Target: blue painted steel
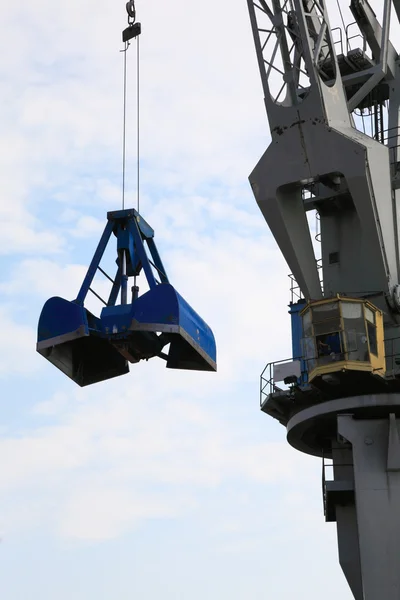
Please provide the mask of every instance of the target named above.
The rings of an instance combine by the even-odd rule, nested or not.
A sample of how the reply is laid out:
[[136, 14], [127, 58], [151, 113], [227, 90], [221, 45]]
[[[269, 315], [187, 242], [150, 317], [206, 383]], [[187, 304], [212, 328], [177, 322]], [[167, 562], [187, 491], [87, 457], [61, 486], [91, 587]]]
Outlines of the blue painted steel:
[[38, 343], [43, 343], [51, 339], [66, 335], [80, 337], [89, 335], [89, 331], [87, 314], [85, 308], [79, 304], [69, 302], [59, 297], [53, 297], [46, 302], [41, 313], [38, 326]]
[[81, 387], [128, 373], [129, 369], [126, 359], [105, 339], [100, 336], [100, 320], [79, 304], [56, 297], [47, 301], [42, 311], [39, 321], [37, 351]]
[[120, 338], [122, 334], [128, 340], [131, 331], [141, 331], [143, 326], [147, 326], [145, 331], [162, 332], [171, 335], [171, 345], [176, 340], [176, 336], [183, 336], [187, 343], [200, 352], [212, 368], [216, 362], [216, 346], [214, 336], [210, 328], [175, 289], [169, 284], [160, 284], [141, 296], [130, 305], [122, 305], [103, 308], [100, 319], [102, 331], [108, 335], [111, 341], [113, 336]]
[[[303, 335], [303, 330], [302, 319], [300, 312], [305, 308], [306, 304], [305, 300], [302, 300], [297, 303], [289, 305], [289, 313], [291, 316], [292, 344], [292, 355], [294, 359], [300, 359], [303, 355], [302, 343]], [[308, 381], [307, 364], [305, 360], [301, 360], [301, 372], [302, 374], [300, 383], [305, 383]]]
[[110, 238], [111, 234], [113, 230], [113, 224], [110, 220], [106, 226], [89, 268], [83, 283], [77, 297], [77, 302], [83, 304], [94, 277]]
[[141, 215], [139, 215], [135, 210], [136, 216], [136, 222], [141, 233], [144, 237], [146, 240], [154, 238], [154, 231], [149, 224], [145, 221]]
[[[70, 302], [58, 297], [49, 299], [44, 306], [39, 320], [37, 350], [79, 385], [87, 385], [129, 372], [128, 363], [159, 356], [166, 360], [168, 368], [203, 370], [216, 370], [216, 345], [211, 329], [170, 284], [154, 241], [154, 231], [134, 209], [108, 213], [108, 222], [75, 302]], [[117, 237], [118, 268], [106, 307], [102, 310], [100, 318], [94, 316], [84, 306], [84, 302], [112, 233]], [[144, 271], [150, 290], [138, 298], [136, 290], [131, 303], [116, 305], [119, 292], [124, 296], [123, 289], [129, 276], [137, 276]], [[151, 263], [145, 248], [145, 242], [153, 262]], [[164, 347], [169, 347], [168, 355], [163, 352]], [[126, 278], [122, 273], [126, 265]]]
[[121, 270], [119, 266], [114, 280], [114, 283], [110, 292], [109, 298], [107, 304], [109, 306], [115, 305], [117, 301], [118, 295], [121, 285]]
[[143, 268], [150, 288], [151, 289], [155, 288], [157, 284], [144, 246], [142, 237], [136, 219], [130, 219], [128, 223], [128, 227], [130, 232], [133, 236], [135, 249], [137, 254], [140, 259]]
[[168, 280], [165, 269], [162, 262], [155, 244], [153, 238], [147, 239], [148, 246], [156, 268], [161, 281], [161, 283], [169, 283]]

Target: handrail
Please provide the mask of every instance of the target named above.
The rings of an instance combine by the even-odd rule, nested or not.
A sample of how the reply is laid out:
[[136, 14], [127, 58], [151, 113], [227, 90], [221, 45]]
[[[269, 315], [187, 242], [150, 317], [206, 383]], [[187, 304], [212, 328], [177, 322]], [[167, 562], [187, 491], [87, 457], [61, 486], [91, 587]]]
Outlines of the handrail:
[[[288, 276], [290, 279], [290, 289], [291, 297], [290, 302], [293, 304], [300, 300], [304, 300], [304, 297], [301, 291], [300, 287], [295, 278], [293, 274], [289, 274]], [[323, 269], [322, 258], [318, 258], [320, 259], [316, 259], [317, 269], [319, 273], [320, 282], [322, 291], [323, 293]]]
[[357, 21], [353, 21], [346, 26], [345, 31], [346, 41], [347, 53], [349, 53], [352, 49], [350, 45], [350, 40], [358, 38], [361, 38], [363, 41], [363, 45], [362, 49], [365, 53], [367, 49], [367, 44], [366, 39], [359, 30], [357, 34], [350, 36], [349, 35], [349, 29], [355, 25], [358, 27]]
[[[385, 351], [385, 359], [387, 362], [391, 361], [391, 366], [392, 367], [388, 368], [388, 364], [386, 364], [386, 375], [390, 377], [394, 377], [398, 374], [400, 374], [400, 352], [394, 352], [394, 346], [396, 341], [400, 341], [400, 335], [399, 337], [393, 338], [384, 339]], [[387, 345], [391, 345], [390, 346], [391, 353], [386, 351]], [[399, 363], [397, 363], [396, 359], [399, 359]]]
[[[283, 383], [279, 382], [279, 386], [274, 382], [273, 371], [275, 365], [296, 361], [300, 361], [307, 366], [310, 361], [314, 361], [318, 358], [317, 356], [311, 357], [300, 356], [293, 358], [294, 357], [268, 363], [267, 364], [261, 374], [260, 379], [260, 406], [262, 406], [271, 393], [282, 392], [290, 392], [291, 387]], [[385, 352], [385, 361], [389, 362], [391, 358], [394, 359], [392, 365], [390, 366], [386, 363], [386, 377], [393, 378], [400, 375], [400, 351], [395, 353], [394, 348], [395, 341], [398, 341], [400, 346], [400, 336], [384, 340]], [[345, 360], [349, 360], [346, 356], [349, 352], [343, 352]], [[394, 362], [397, 357], [399, 359], [399, 363]], [[309, 368], [305, 368], [305, 372], [308, 372]], [[391, 347], [387, 349], [387, 344]]]
[[[343, 54], [343, 32], [341, 27], [339, 26], [338, 26], [331, 29], [331, 34], [334, 48], [337, 44], [340, 44], [340, 54]], [[335, 31], [339, 31], [340, 33], [339, 40], [334, 41], [333, 38], [333, 34]]]
[[305, 360], [302, 358], [289, 358], [281, 360], [272, 362], [267, 364], [261, 374], [260, 379], [260, 406], [262, 406], [264, 402], [268, 397], [272, 393], [288, 391], [290, 389], [286, 384], [279, 382], [281, 384], [277, 386], [274, 381], [273, 370], [275, 365], [280, 364], [291, 362], [295, 360]]

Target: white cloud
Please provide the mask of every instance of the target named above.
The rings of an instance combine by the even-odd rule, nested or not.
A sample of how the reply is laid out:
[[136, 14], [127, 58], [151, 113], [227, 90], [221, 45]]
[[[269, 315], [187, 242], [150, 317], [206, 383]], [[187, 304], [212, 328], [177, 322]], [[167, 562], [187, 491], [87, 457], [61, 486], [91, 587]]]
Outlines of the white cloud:
[[177, 517], [192, 507], [194, 502], [190, 499], [172, 494], [166, 494], [160, 491], [150, 494], [133, 488], [128, 490], [121, 488], [110, 487], [109, 483], [106, 481], [84, 486], [83, 489], [74, 489], [66, 504], [59, 531], [62, 536], [87, 541], [102, 541], [115, 538], [146, 520]]
[[[7, 510], [7, 498], [17, 505], [27, 494], [34, 499], [38, 493], [52, 496], [55, 500], [51, 509], [51, 518], [64, 536], [90, 540], [113, 537], [147, 519], [178, 515], [195, 509], [203, 490], [218, 487], [229, 481], [238, 481], [268, 485], [303, 479], [309, 471], [307, 460], [282, 443], [254, 442], [247, 438], [250, 432], [234, 422], [226, 423], [209, 410], [209, 404], [199, 406], [200, 391], [195, 399], [175, 399], [188, 394], [184, 384], [171, 385], [168, 372], [158, 370], [158, 379], [167, 392], [162, 398], [157, 398], [158, 392], [149, 385], [155, 374], [153, 369], [139, 385], [125, 378], [123, 393], [115, 394], [109, 389], [97, 387], [96, 396], [87, 391], [84, 403], [77, 392], [70, 393], [68, 405], [58, 394], [53, 403], [39, 406], [35, 413], [40, 417], [53, 417], [59, 410], [60, 425], [42, 426], [28, 433], [20, 432], [17, 437], [4, 437], [0, 442], [0, 458], [2, 498], [3, 507]], [[42, 517], [36, 511], [32, 516], [31, 527]], [[8, 535], [18, 525], [9, 520]], [[259, 461], [262, 456], [275, 458], [268, 461]], [[299, 465], [306, 469], [300, 476]], [[157, 411], [152, 410], [157, 401]]]
[[75, 237], [84, 238], [88, 238], [92, 236], [97, 234], [99, 238], [105, 226], [104, 220], [97, 219], [93, 217], [89, 216], [81, 216], [77, 221], [73, 229], [71, 229], [70, 234]]
[[[39, 311], [39, 300], [43, 302], [54, 296], [58, 296], [70, 301], [76, 298], [88, 269], [92, 256], [88, 253], [88, 265], [69, 264], [63, 265], [48, 259], [27, 259], [20, 262], [11, 279], [6, 283], [0, 285], [0, 289], [7, 297], [20, 296], [29, 288], [31, 305]], [[104, 277], [97, 272], [92, 288], [103, 298], [107, 298], [110, 290], [110, 285]], [[89, 292], [85, 301], [86, 308], [96, 314], [100, 314], [103, 304]], [[39, 312], [36, 317], [39, 318]]]
[[17, 318], [12, 316], [11, 306], [7, 308], [0, 306], [0, 379], [6, 378], [13, 380], [18, 374], [33, 375], [41, 366], [40, 360], [34, 354], [32, 357], [32, 351], [35, 347], [36, 342], [35, 337], [35, 330], [31, 327], [22, 324], [18, 322]]
[[62, 237], [49, 231], [39, 231], [33, 226], [28, 226], [23, 223], [18, 223], [13, 219], [8, 222], [4, 220], [0, 225], [0, 235], [2, 242], [0, 249], [0, 254], [4, 255], [13, 256], [20, 254], [53, 255], [61, 252], [63, 241]]
[[71, 265], [61, 266], [52, 260], [35, 258], [22, 261], [15, 272], [13, 277], [9, 282], [2, 284], [1, 289], [9, 295], [21, 294], [24, 290], [29, 289], [31, 294], [39, 295], [42, 298], [47, 298], [55, 295], [71, 299], [76, 295], [80, 285], [88, 268], [81, 265]]

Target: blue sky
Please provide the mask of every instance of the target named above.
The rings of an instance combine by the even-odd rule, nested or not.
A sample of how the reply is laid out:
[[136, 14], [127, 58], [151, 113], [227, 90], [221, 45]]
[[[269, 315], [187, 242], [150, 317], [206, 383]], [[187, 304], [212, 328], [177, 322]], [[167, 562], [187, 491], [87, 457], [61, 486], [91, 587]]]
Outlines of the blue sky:
[[[56, 5], [48, 0], [31, 3], [9, 3], [2, 8], [0, 80], [1, 97], [0, 304], [0, 538], [0, 581], [4, 600], [127, 600], [137, 596], [146, 600], [261, 599], [287, 600], [307, 595], [308, 600], [352, 598], [338, 565], [335, 527], [324, 523], [321, 496], [321, 462], [299, 454], [286, 445], [284, 429], [259, 411], [259, 376], [266, 362], [290, 357], [288, 272], [253, 198], [246, 178], [269, 143], [269, 133], [245, 0], [136, 2], [143, 29], [141, 41], [141, 162], [141, 213], [156, 230], [156, 240], [172, 283], [214, 329], [218, 350], [218, 374], [171, 372], [157, 359], [131, 367], [130, 375], [85, 389], [77, 387], [35, 352], [36, 326], [42, 305], [52, 294], [74, 299], [103, 227], [107, 211], [121, 207], [122, 60], [120, 34], [126, 23], [125, 3], [76, 1]], [[135, 46], [129, 50], [128, 177], [127, 205], [135, 205]]]

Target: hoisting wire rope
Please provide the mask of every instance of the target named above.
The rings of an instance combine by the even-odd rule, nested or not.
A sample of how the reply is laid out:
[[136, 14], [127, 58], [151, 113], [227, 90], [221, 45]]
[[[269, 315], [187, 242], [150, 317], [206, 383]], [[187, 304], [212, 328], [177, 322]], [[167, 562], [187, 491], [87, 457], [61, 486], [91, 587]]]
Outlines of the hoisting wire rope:
[[124, 211], [125, 205], [125, 189], [126, 167], [126, 119], [127, 97], [127, 52], [130, 45], [128, 41], [125, 44], [125, 49], [121, 51], [124, 55], [123, 80], [123, 122], [122, 161], [122, 208]]
[[123, 75], [123, 121], [122, 152], [122, 209], [125, 210], [126, 174], [126, 141], [127, 119], [127, 90], [128, 80], [127, 53], [130, 46], [130, 39], [136, 36], [137, 44], [136, 84], [137, 92], [137, 113], [136, 117], [137, 137], [137, 202], [137, 210], [139, 213], [140, 205], [140, 104], [140, 51], [139, 40], [141, 29], [139, 23], [134, 27], [136, 19], [136, 13], [134, 0], [130, 0], [126, 5], [126, 9], [128, 14], [128, 28], [123, 33], [123, 39], [126, 47], [120, 51], [124, 54]]
[[[127, 119], [127, 70], [127, 53], [129, 49], [131, 39], [137, 38], [137, 63], [136, 67], [137, 73], [136, 83], [137, 89], [137, 117], [136, 121], [137, 131], [137, 211], [139, 214], [140, 204], [140, 191], [139, 187], [140, 181], [140, 108], [139, 104], [140, 100], [140, 73], [139, 69], [140, 65], [139, 42], [139, 38], [141, 33], [141, 24], [136, 22], [136, 12], [134, 0], [129, 0], [126, 4], [126, 9], [128, 16], [128, 27], [122, 32], [122, 39], [125, 45], [123, 52], [124, 56], [123, 79], [123, 138], [122, 142], [123, 146], [122, 153], [122, 209], [125, 209], [126, 168], [126, 141]], [[121, 286], [121, 304], [127, 304], [127, 283], [128, 279], [127, 272], [127, 259], [126, 250], [122, 251], [120, 267], [122, 282], [124, 282], [124, 294]], [[136, 284], [136, 273], [134, 276], [134, 285], [132, 289], [132, 297], [134, 298], [138, 296], [139, 289]]]
[[137, 208], [138, 214], [140, 211], [140, 36], [136, 37], [137, 43], [137, 80], [136, 84], [137, 92]]

